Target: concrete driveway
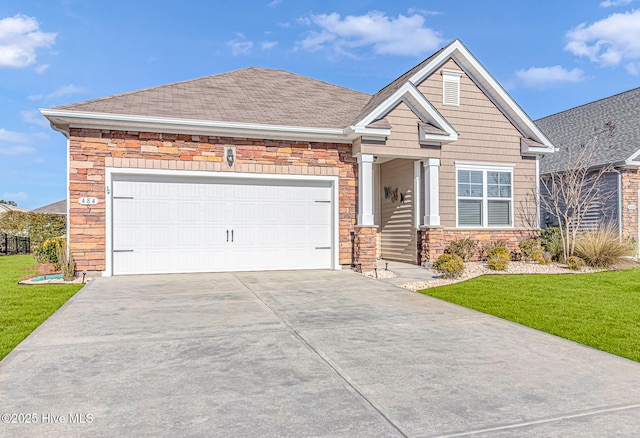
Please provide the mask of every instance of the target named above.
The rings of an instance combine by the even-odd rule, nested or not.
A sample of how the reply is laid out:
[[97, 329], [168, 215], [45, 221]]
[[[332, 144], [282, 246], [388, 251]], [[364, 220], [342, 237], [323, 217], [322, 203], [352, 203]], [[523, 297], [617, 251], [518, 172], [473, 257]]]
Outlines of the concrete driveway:
[[426, 436], [637, 436], [640, 430], [640, 365], [565, 340], [411, 292], [347, 271], [314, 271], [121, 277], [101, 278], [87, 286], [0, 363], [0, 436], [257, 436], [324, 436], [339, 437]]

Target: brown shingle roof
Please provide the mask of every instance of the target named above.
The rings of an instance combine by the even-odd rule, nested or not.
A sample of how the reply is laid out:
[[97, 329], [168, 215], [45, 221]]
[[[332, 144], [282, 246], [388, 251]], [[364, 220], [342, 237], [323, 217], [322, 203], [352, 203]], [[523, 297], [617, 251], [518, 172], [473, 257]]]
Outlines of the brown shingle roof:
[[383, 88], [374, 95], [371, 98], [353, 121], [353, 123], [357, 123], [371, 112], [405, 84], [411, 77], [423, 68], [435, 57], [447, 47], [445, 46], [429, 57], [411, 69]]
[[370, 99], [371, 95], [281, 70], [250, 67], [244, 69], [97, 99], [55, 108], [59, 110], [169, 118], [289, 126], [328, 128], [344, 128], [350, 125]]
[[39, 213], [55, 214], [66, 215], [67, 213], [67, 200], [65, 199], [31, 210], [34, 212]]
[[425, 133], [429, 134], [444, 135], [449, 135], [446, 131], [441, 129], [437, 127], [432, 124], [428, 123], [418, 122], [419, 126], [422, 128]]

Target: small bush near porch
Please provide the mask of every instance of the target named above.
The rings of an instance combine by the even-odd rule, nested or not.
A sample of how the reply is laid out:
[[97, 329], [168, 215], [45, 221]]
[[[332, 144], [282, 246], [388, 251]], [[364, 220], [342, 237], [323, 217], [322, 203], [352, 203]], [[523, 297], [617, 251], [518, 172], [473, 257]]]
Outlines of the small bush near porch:
[[14, 256], [0, 256], [0, 360], [4, 357], [81, 288], [83, 284], [56, 284], [29, 286], [18, 285], [21, 277], [37, 272], [23, 269], [37, 264], [32, 255], [16, 255]]
[[492, 275], [475, 278], [464, 282], [422, 290], [421, 293], [451, 302], [540, 330], [636, 361], [640, 362], [640, 269], [584, 274], [529, 275]]

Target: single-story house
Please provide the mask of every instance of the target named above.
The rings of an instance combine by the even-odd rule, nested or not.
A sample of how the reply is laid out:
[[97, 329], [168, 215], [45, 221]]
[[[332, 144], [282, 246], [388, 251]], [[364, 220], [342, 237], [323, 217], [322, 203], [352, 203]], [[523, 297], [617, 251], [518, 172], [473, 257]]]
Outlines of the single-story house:
[[[589, 206], [582, 228], [593, 229], [604, 223], [611, 222], [617, 223], [622, 238], [631, 238], [638, 242], [639, 234], [639, 215], [640, 167], [640, 87], [632, 90], [583, 105], [537, 120], [536, 123], [558, 149], [555, 154], [545, 156], [540, 161], [540, 173], [542, 178], [554, 172], [561, 172], [576, 165], [572, 161], [579, 155], [578, 148], [589, 147], [590, 164], [594, 171], [601, 169], [608, 170], [602, 174], [601, 185], [603, 193], [609, 193]], [[558, 220], [548, 213], [542, 213], [542, 226], [555, 225]], [[603, 130], [606, 124], [610, 129]]]
[[11, 211], [28, 212], [28, 210], [12, 205], [8, 204], [0, 203], [0, 215], [1, 215], [7, 212]]
[[519, 207], [537, 182], [539, 157], [555, 150], [548, 138], [459, 40], [454, 41], [372, 95], [280, 70], [249, 68], [43, 110], [53, 127], [68, 138], [69, 246], [79, 269], [99, 271], [104, 275], [214, 271], [304, 269], [339, 269], [346, 264], [372, 269], [378, 257], [418, 264], [436, 259], [448, 241], [463, 237], [508, 240], [512, 246], [532, 232], [522, 217], [536, 215], [535, 203], [522, 212]]
[[63, 200], [57, 201], [35, 209], [31, 211], [38, 213], [53, 214], [60, 215], [65, 215], [66, 217], [67, 211], [67, 200], [65, 199]]

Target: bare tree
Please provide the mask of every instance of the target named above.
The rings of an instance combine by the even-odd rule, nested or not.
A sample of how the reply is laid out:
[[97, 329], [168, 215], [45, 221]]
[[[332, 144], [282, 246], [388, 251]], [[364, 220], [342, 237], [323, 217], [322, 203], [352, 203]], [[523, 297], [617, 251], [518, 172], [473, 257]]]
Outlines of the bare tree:
[[538, 220], [538, 192], [535, 178], [527, 177], [527, 185], [531, 188], [521, 196], [516, 207], [515, 213], [523, 227], [530, 231], [531, 238], [538, 237], [540, 228]]
[[611, 122], [607, 122], [585, 143], [567, 148], [564, 152], [564, 163], [569, 168], [557, 169], [541, 178], [540, 185], [540, 199], [541, 207], [549, 213], [557, 218], [562, 241], [564, 259], [574, 255], [576, 238], [587, 215], [590, 207], [599, 206], [603, 209], [614, 193], [605, 189], [603, 182], [605, 174], [613, 170], [612, 165], [599, 165], [596, 155], [598, 143], [605, 136], [611, 136], [615, 127]]

